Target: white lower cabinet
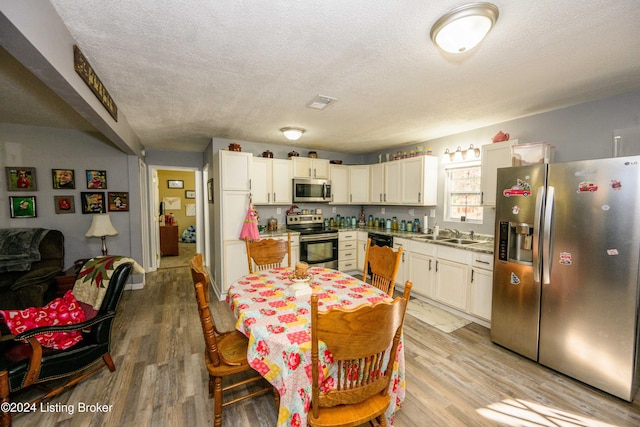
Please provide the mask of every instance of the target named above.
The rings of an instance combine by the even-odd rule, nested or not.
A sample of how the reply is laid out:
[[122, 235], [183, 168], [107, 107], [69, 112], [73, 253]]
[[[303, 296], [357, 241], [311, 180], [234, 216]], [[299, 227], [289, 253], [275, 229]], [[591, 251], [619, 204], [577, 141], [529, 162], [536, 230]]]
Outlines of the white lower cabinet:
[[411, 292], [426, 297], [433, 298], [433, 292], [435, 277], [435, 266], [436, 260], [435, 256], [436, 246], [427, 243], [411, 242], [407, 252], [408, 260], [408, 271], [404, 280], [411, 280], [413, 285]]
[[361, 272], [364, 270], [364, 259], [366, 254], [368, 238], [368, 233], [365, 231], [357, 231], [357, 270]]
[[353, 230], [347, 231], [338, 231], [338, 270], [345, 272], [353, 271], [357, 270], [357, 231]]
[[489, 321], [491, 320], [492, 288], [492, 284], [493, 254], [474, 253], [471, 271], [470, 284], [469, 313], [473, 315]]
[[467, 265], [447, 260], [438, 259], [436, 267], [436, 291], [433, 299], [463, 311], [467, 310], [467, 295], [468, 267]]
[[249, 270], [247, 258], [246, 244], [244, 240], [237, 240], [235, 241], [226, 241], [223, 243], [224, 253], [224, 263], [222, 283], [222, 291], [221, 300], [225, 296], [230, 286], [234, 281], [243, 276], [249, 274]]
[[434, 299], [442, 303], [450, 306], [462, 311], [467, 311], [467, 302], [471, 257], [472, 252], [461, 249], [439, 246], [437, 249], [436, 274]]
[[412, 242], [411, 240], [399, 238], [393, 238], [393, 248], [396, 252], [401, 246], [403, 251], [401, 258], [401, 263], [399, 267], [395, 282], [403, 287], [406, 280], [410, 279], [410, 277], [407, 277], [408, 273], [409, 258], [408, 257], [408, 251]]
[[400, 238], [394, 238], [394, 250], [402, 245], [404, 258], [397, 275], [396, 285], [403, 288], [406, 280], [412, 280], [412, 295], [432, 300], [439, 306], [445, 309], [449, 307], [453, 308], [452, 312], [459, 315], [463, 313], [467, 315], [469, 319], [488, 327], [491, 314], [493, 254], [478, 252], [430, 243], [426, 243]]

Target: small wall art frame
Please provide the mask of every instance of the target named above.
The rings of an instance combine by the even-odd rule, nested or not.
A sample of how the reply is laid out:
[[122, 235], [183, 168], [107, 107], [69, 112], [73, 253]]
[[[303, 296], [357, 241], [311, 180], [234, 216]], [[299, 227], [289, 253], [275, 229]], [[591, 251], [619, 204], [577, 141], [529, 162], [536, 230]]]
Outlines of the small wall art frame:
[[54, 196], [54, 206], [56, 214], [64, 214], [75, 213], [75, 209], [74, 196], [72, 195], [68, 195], [66, 196]]
[[105, 196], [105, 192], [81, 192], [81, 198], [82, 212], [83, 214], [106, 213]]
[[75, 189], [75, 173], [73, 169], [52, 169], [52, 184], [54, 189]]
[[185, 190], [185, 198], [188, 199], [194, 199], [196, 198], [196, 194], [195, 190]]
[[212, 204], [214, 203], [214, 197], [213, 184], [213, 180], [211, 177], [207, 182], [207, 188], [208, 198], [208, 202]]
[[125, 212], [129, 211], [128, 192], [108, 192], [108, 210], [111, 212], [115, 211], [116, 212]]
[[168, 180], [167, 184], [168, 188], [175, 189], [183, 189], [184, 187], [184, 181], [182, 180]]
[[35, 196], [10, 196], [10, 212], [11, 218], [32, 218], [37, 217], [36, 198]]
[[5, 167], [6, 173], [8, 191], [37, 191], [36, 168], [32, 167], [12, 167]]
[[107, 172], [103, 170], [86, 170], [87, 189], [107, 189]]

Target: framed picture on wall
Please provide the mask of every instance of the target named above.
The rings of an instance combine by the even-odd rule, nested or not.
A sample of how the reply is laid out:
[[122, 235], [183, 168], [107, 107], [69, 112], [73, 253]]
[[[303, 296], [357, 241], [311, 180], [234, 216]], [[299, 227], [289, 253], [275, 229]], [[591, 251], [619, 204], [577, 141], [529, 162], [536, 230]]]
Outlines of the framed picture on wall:
[[105, 196], [105, 192], [81, 192], [81, 196], [82, 212], [83, 214], [106, 213]]
[[34, 167], [5, 167], [6, 173], [8, 191], [37, 191], [36, 170]]
[[120, 211], [122, 212], [129, 211], [128, 192], [108, 192], [108, 211]]
[[107, 172], [103, 170], [86, 170], [87, 189], [107, 189]]
[[70, 195], [71, 196], [54, 196], [54, 205], [56, 214], [60, 214], [75, 213], [74, 196]]
[[214, 203], [213, 181], [213, 180], [214, 179], [210, 178], [207, 183], [208, 199], [209, 203]]
[[168, 188], [173, 189], [183, 189], [184, 187], [184, 181], [182, 180], [168, 180]]
[[75, 174], [73, 169], [52, 169], [52, 181], [54, 189], [75, 189]]
[[190, 199], [195, 199], [196, 195], [195, 191], [193, 190], [186, 190], [185, 193], [185, 198]]
[[28, 197], [20, 196], [16, 197], [12, 196], [9, 197], [10, 201], [10, 210], [11, 218], [28, 218], [37, 217], [36, 202], [36, 196], [26, 196]]

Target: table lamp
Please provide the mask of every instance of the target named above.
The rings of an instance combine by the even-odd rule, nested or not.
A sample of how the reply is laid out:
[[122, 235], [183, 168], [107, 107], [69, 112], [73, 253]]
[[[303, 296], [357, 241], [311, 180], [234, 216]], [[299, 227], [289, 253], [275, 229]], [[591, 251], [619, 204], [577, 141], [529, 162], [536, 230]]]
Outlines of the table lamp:
[[85, 235], [87, 237], [100, 237], [102, 241], [102, 254], [106, 256], [108, 253], [106, 242], [106, 236], [113, 236], [118, 234], [118, 232], [113, 226], [111, 222], [108, 214], [94, 214], [91, 225], [89, 229]]

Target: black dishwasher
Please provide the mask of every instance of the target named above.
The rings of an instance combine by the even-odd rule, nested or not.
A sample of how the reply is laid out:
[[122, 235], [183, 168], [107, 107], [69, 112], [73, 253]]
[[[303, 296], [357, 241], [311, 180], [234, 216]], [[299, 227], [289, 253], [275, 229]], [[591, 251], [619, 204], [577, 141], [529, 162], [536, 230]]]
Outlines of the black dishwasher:
[[369, 231], [368, 236], [371, 240], [371, 245], [380, 246], [388, 246], [392, 248], [393, 246], [393, 236], [376, 233], [372, 233], [370, 232]]
[[[374, 233], [368, 232], [368, 236], [371, 240], [371, 246], [387, 246], [393, 249], [393, 236], [384, 234]], [[371, 276], [371, 270], [370, 266], [367, 266], [367, 272], [368, 276]], [[366, 282], [366, 277], [362, 279]]]

